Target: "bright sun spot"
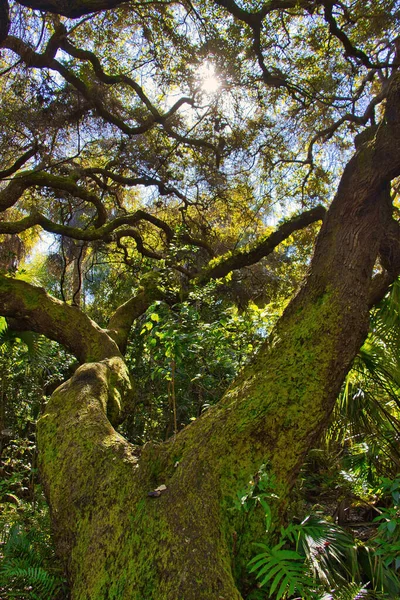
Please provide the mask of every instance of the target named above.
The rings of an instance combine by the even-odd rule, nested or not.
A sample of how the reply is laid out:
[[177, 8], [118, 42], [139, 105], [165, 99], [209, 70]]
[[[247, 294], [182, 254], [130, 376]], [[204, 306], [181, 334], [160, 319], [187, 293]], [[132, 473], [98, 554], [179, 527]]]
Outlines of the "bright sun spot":
[[220, 87], [221, 83], [215, 73], [215, 67], [209, 63], [205, 63], [199, 68], [197, 72], [200, 83], [201, 89], [206, 93], [211, 94], [217, 91]]

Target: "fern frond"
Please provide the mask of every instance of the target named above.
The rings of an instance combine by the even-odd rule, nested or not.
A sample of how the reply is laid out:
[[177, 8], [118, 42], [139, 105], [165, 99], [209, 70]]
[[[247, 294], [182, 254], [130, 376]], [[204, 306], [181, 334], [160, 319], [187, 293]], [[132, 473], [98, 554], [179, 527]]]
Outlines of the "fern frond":
[[32, 553], [31, 548], [31, 543], [27, 535], [23, 533], [18, 525], [13, 525], [9, 530], [4, 532], [3, 537], [3, 554], [5, 558], [17, 557], [20, 558], [27, 557], [31, 558]]
[[50, 600], [54, 595], [60, 586], [59, 580], [41, 567], [24, 566], [16, 566], [13, 560], [14, 564], [4, 563], [0, 570], [0, 587], [12, 587], [14, 594], [27, 588], [31, 588], [31, 597], [34, 595], [41, 600]]
[[3, 559], [0, 565], [0, 588], [7, 589], [7, 597], [12, 598], [18, 598], [22, 599], [26, 598], [26, 589], [29, 588], [29, 597], [32, 600], [52, 600], [56, 595], [64, 583], [59, 577], [48, 572], [41, 564], [41, 558], [40, 554], [36, 552], [32, 544], [29, 534], [25, 534], [18, 525], [15, 525], [8, 530], [3, 530], [2, 535], [3, 546], [2, 549]]
[[291, 596], [295, 593], [300, 594], [303, 596], [311, 585], [312, 581], [307, 573], [303, 557], [298, 553], [294, 551], [283, 549], [283, 541], [272, 548], [259, 544], [265, 551], [256, 555], [249, 563], [250, 568], [249, 571], [255, 573], [256, 578], [260, 580], [260, 586], [267, 586], [269, 595], [275, 594], [276, 600]]

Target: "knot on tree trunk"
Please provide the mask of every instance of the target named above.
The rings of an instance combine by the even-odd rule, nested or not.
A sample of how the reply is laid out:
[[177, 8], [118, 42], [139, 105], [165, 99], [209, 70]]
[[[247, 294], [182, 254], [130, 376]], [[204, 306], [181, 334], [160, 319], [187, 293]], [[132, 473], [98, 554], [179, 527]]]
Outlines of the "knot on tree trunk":
[[128, 370], [124, 362], [121, 358], [116, 356], [96, 363], [88, 363], [79, 367], [72, 378], [71, 383], [81, 388], [86, 387], [91, 387], [91, 395], [97, 397], [102, 406], [104, 412], [112, 424], [116, 425], [123, 421], [127, 408], [131, 404], [132, 392], [131, 382]]
[[106, 413], [111, 423], [114, 425], [121, 423], [124, 419], [129, 408], [132, 404], [133, 393], [130, 376], [125, 362], [119, 357], [112, 357], [101, 362], [106, 365], [107, 369], [108, 391]]

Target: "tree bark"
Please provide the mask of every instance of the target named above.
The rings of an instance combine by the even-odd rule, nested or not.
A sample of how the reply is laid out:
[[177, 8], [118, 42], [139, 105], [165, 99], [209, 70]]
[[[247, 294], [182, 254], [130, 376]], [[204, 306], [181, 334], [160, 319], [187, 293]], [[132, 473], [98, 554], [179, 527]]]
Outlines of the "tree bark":
[[77, 18], [91, 13], [115, 8], [127, 1], [125, 0], [44, 0], [20, 0], [18, 4], [37, 10], [47, 11], [56, 14], [62, 15], [71, 18]]
[[9, 11], [9, 7], [8, 0], [0, 0], [0, 43], [5, 40], [8, 34], [10, 27]]
[[37, 332], [62, 344], [82, 362], [98, 361], [106, 358], [120, 355], [118, 347], [108, 334], [76, 307], [68, 305], [48, 295], [44, 289], [36, 287], [20, 280], [5, 276], [0, 274], [0, 300], [1, 314], [14, 320], [13, 327], [20, 330], [29, 330]]

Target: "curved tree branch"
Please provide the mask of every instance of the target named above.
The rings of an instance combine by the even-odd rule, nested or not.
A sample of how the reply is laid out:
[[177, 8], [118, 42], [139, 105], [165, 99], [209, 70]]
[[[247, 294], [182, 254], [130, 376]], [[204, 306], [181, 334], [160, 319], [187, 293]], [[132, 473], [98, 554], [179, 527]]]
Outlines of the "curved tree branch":
[[[14, 36], [8, 36], [1, 45], [16, 53], [24, 62], [28, 68], [48, 68], [57, 72], [69, 83], [79, 91], [82, 95], [96, 110], [99, 115], [107, 122], [113, 125], [128, 136], [133, 136], [145, 133], [160, 124], [168, 136], [190, 146], [209, 149], [217, 154], [218, 150], [214, 145], [206, 140], [194, 138], [174, 131], [168, 123], [168, 118], [172, 115], [172, 110], [176, 111], [184, 102], [192, 104], [192, 100], [188, 98], [182, 98], [166, 114], [161, 114], [150, 102], [140, 86], [132, 79], [124, 75], [110, 76], [105, 74], [97, 57], [90, 52], [78, 50], [65, 39], [66, 29], [63, 25], [59, 25], [49, 42], [44, 53], [40, 54], [36, 52], [27, 44]], [[65, 47], [80, 58], [90, 61], [100, 81], [107, 83], [124, 83], [132, 88], [148, 109], [150, 114], [146, 121], [140, 125], [132, 127], [123, 119], [106, 108], [99, 94], [78, 77], [55, 58], [57, 49]]]
[[[30, 186], [21, 179], [17, 177], [12, 179], [8, 185], [4, 189], [0, 191], [0, 211], [4, 211], [13, 206], [14, 206], [21, 197], [26, 189]], [[20, 231], [5, 231], [2, 233], [16, 233]], [[17, 230], [19, 225], [15, 224]], [[6, 225], [3, 222], [1, 225], [2, 226]]]
[[98, 174], [111, 179], [117, 183], [119, 183], [130, 186], [138, 185], [142, 185], [147, 187], [154, 186], [158, 188], [160, 195], [164, 196], [172, 194], [181, 200], [187, 205], [190, 204], [190, 200], [181, 192], [176, 188], [167, 184], [163, 181], [150, 176], [129, 177], [116, 173], [105, 168], [95, 168], [90, 167], [83, 170], [83, 173], [89, 175], [89, 176]]
[[[164, 232], [167, 244], [171, 243], [175, 234], [171, 227], [164, 221], [156, 216], [139, 209], [135, 212], [109, 220], [100, 226], [91, 226], [84, 229], [54, 222], [41, 213], [36, 211], [18, 221], [0, 221], [0, 234], [16, 235], [38, 225], [47, 232], [68, 237], [72, 239], [89, 242], [94, 241], [102, 241], [109, 242], [131, 236], [136, 241], [139, 252], [148, 257], [158, 259], [163, 258], [161, 254], [144, 249], [142, 235], [131, 227], [142, 221], [148, 222]], [[5, 190], [11, 206], [17, 201], [25, 189], [19, 180], [13, 180]], [[197, 247], [204, 248], [210, 256], [214, 255], [212, 248], [203, 240], [194, 238], [188, 234], [184, 234], [179, 237], [185, 243]], [[3, 210], [8, 208], [3, 197]], [[0, 191], [0, 208], [2, 196]]]
[[134, 321], [145, 312], [154, 301], [164, 299], [165, 294], [159, 286], [158, 274], [155, 272], [147, 274], [142, 280], [140, 289], [137, 294], [119, 307], [117, 309], [110, 318], [107, 329], [110, 336], [116, 342], [122, 353], [125, 352], [129, 334]]
[[[69, 83], [79, 91], [82, 95], [96, 110], [101, 117], [109, 123], [114, 125], [124, 133], [128, 135], [136, 135], [144, 133], [153, 127], [156, 122], [154, 118], [150, 119], [144, 124], [133, 128], [122, 119], [112, 113], [105, 107], [98, 94], [88, 86], [71, 71], [54, 58], [57, 50], [60, 46], [61, 38], [65, 33], [65, 27], [60, 27], [51, 39], [44, 53], [40, 54], [36, 52], [27, 44], [21, 40], [13, 36], [8, 36], [1, 46], [11, 50], [17, 54], [24, 62], [28, 68], [48, 68], [57, 72]], [[52, 45], [49, 44], [53, 41]]]
[[368, 305], [369, 309], [371, 309], [382, 301], [388, 291], [389, 288], [396, 278], [394, 277], [386, 271], [382, 271], [384, 272], [379, 273], [372, 278], [369, 293]]
[[8, 34], [10, 28], [9, 7], [8, 0], [0, 0], [0, 43], [5, 40]]
[[[229, 256], [224, 255], [215, 260], [210, 262], [194, 281], [195, 285], [204, 285], [210, 280], [226, 276], [230, 272], [254, 264], [269, 254], [284, 240], [295, 231], [303, 228], [312, 223], [323, 219], [326, 211], [324, 207], [319, 206], [294, 217], [285, 222], [274, 232], [266, 238], [259, 240], [250, 248], [240, 250]], [[118, 308], [109, 321], [108, 328], [110, 335], [117, 343], [122, 352], [124, 351], [129, 333], [133, 322], [136, 318], [145, 312], [152, 302], [158, 299], [163, 299], [165, 295], [159, 287], [157, 275], [153, 273], [151, 278], [144, 279], [142, 288], [137, 295]]]
[[275, 88], [285, 87], [292, 95], [296, 93], [296, 87], [290, 84], [284, 74], [278, 70], [270, 71], [266, 66], [262, 49], [261, 36], [263, 20], [267, 15], [275, 11], [296, 8], [309, 10], [313, 3], [306, 0], [272, 0], [264, 4], [261, 9], [253, 13], [245, 10], [238, 5], [234, 0], [215, 0], [216, 4], [223, 7], [232, 15], [239, 20], [247, 24], [253, 30], [253, 47], [262, 75], [263, 82], [270, 87]]
[[251, 27], [260, 26], [263, 19], [272, 12], [279, 10], [287, 10], [291, 8], [307, 8], [311, 6], [311, 2], [304, 0], [271, 0], [263, 5], [261, 9], [253, 13], [245, 10], [238, 5], [234, 0], [215, 0], [216, 4], [224, 8], [237, 19], [246, 23]]
[[[316, 133], [312, 138], [309, 145], [307, 153], [307, 158], [305, 162], [312, 164], [313, 160], [313, 149], [315, 144], [320, 140], [325, 142], [332, 138], [337, 130], [345, 123], [353, 123], [357, 125], [366, 125], [373, 117], [375, 108], [386, 99], [390, 86], [391, 78], [382, 87], [381, 91], [370, 101], [362, 115], [358, 115], [351, 113], [347, 113], [328, 127]], [[357, 135], [355, 141], [358, 146]]]
[[99, 197], [77, 184], [73, 177], [67, 177], [55, 175], [42, 171], [32, 171], [21, 173], [11, 181], [5, 189], [0, 192], [0, 212], [14, 205], [26, 189], [36, 186], [47, 187], [56, 190], [67, 192], [74, 196], [92, 204], [96, 207], [97, 213], [96, 227], [100, 227], [106, 223], [107, 219], [107, 212]]
[[64, 36], [60, 43], [60, 47], [71, 56], [80, 60], [90, 61], [95, 73], [99, 80], [108, 85], [122, 83], [133, 89], [153, 117], [155, 122], [161, 123], [165, 119], [175, 113], [184, 103], [193, 104], [193, 100], [189, 98], [182, 98], [165, 115], [161, 115], [155, 106], [151, 102], [144, 92], [141, 86], [132, 78], [124, 74], [111, 75], [106, 73], [103, 69], [99, 59], [93, 52], [77, 48], [67, 39]]
[[0, 234], [18, 234], [36, 225], [40, 226], [47, 232], [68, 237], [72, 239], [84, 241], [112, 241], [112, 235], [115, 230], [122, 226], [129, 225], [135, 225], [142, 219], [147, 220], [147, 213], [139, 210], [134, 213], [126, 216], [118, 217], [98, 228], [90, 227], [83, 229], [53, 222], [42, 214], [38, 212], [34, 212], [30, 215], [16, 222], [0, 222]]
[[43, 289], [20, 280], [0, 275], [0, 314], [15, 319], [21, 329], [34, 331], [62, 344], [81, 362], [93, 362], [121, 355], [116, 344], [107, 333], [75, 306], [71, 306], [51, 297]]
[[125, 246], [121, 243], [121, 239], [126, 237], [130, 237], [135, 240], [136, 244], [137, 251], [142, 255], [152, 259], [159, 260], [164, 258], [162, 254], [155, 252], [150, 249], [146, 248], [143, 242], [143, 238], [141, 234], [136, 230], [132, 228], [127, 228], [116, 231], [113, 237], [117, 244], [117, 246], [125, 250], [126, 254], [126, 258], [128, 255]]
[[112, 9], [126, 3], [126, 0], [20, 0], [18, 3], [34, 10], [46, 11], [70, 18], [76, 18], [95, 12]]
[[324, 16], [325, 20], [329, 26], [330, 33], [338, 39], [342, 44], [346, 52], [346, 56], [355, 58], [368, 68], [380, 68], [388, 65], [375, 64], [371, 63], [369, 57], [361, 50], [352, 44], [350, 40], [343, 30], [339, 28], [336, 20], [333, 15], [333, 6], [336, 4], [331, 0], [319, 0], [318, 3], [322, 5], [324, 9]]
[[383, 273], [379, 273], [372, 279], [370, 292], [369, 305], [371, 308], [382, 300], [386, 294], [390, 286], [397, 278], [400, 274], [400, 225], [395, 219], [391, 218], [385, 229], [385, 235], [382, 239], [379, 250], [379, 255], [380, 261], [384, 269]]
[[400, 226], [398, 222], [392, 218], [386, 227], [385, 235], [381, 242], [379, 253], [381, 263], [388, 273], [395, 278], [400, 274]]
[[303, 228], [319, 220], [323, 220], [326, 210], [322, 205], [317, 207], [303, 213], [295, 216], [284, 222], [271, 234], [254, 242], [250, 247], [244, 248], [220, 257], [211, 261], [196, 278], [196, 284], [203, 285], [212, 279], [216, 279], [224, 277], [232, 271], [238, 269], [252, 265], [271, 253], [279, 244], [290, 236], [293, 232]]
[[35, 143], [33, 147], [28, 150], [20, 157], [15, 161], [13, 165], [6, 169], [0, 171], [0, 179], [3, 179], [9, 177], [18, 171], [28, 160], [34, 156], [37, 150], [37, 144]]

